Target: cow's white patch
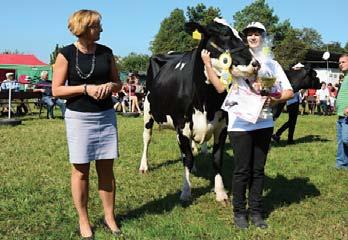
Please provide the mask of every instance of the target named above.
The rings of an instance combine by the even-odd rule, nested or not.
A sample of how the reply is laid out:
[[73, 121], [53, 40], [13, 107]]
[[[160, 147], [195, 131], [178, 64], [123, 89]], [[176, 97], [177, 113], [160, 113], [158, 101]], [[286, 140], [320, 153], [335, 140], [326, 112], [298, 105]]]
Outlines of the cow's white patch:
[[[224, 124], [224, 122], [218, 120], [222, 118], [222, 111], [217, 111], [214, 116], [214, 119], [210, 122], [208, 122], [207, 117], [207, 113], [206, 111], [202, 112], [196, 109], [192, 117], [193, 123], [192, 135], [192, 139], [197, 143], [201, 144], [205, 141], [209, 140], [219, 124]], [[218, 127], [221, 128], [221, 126]]]
[[179, 68], [180, 64], [181, 66], [181, 61], [180, 63], [179, 61], [175, 67], [175, 69]]
[[224, 186], [221, 175], [219, 174], [218, 173], [215, 177], [215, 183], [214, 190], [216, 194], [216, 200], [219, 202], [227, 200], [228, 198], [227, 194], [224, 188]]
[[206, 111], [202, 112], [196, 109], [194, 109], [194, 114], [192, 115], [193, 127], [192, 133], [192, 137], [194, 141], [200, 144], [203, 143], [206, 137], [208, 130], [207, 112]]
[[186, 64], [186, 63], [179, 61], [181, 62], [178, 62], [174, 69], [178, 69], [179, 67], [180, 71], [184, 68], [184, 67]]
[[191, 135], [190, 124], [188, 121], [186, 124], [185, 122], [185, 126], [183, 130], [182, 131], [183, 135], [187, 137], [189, 139], [191, 139]]
[[182, 192], [180, 196], [180, 200], [185, 201], [189, 201], [191, 197], [191, 185], [189, 177], [190, 173], [188, 167], [185, 167], [184, 171], [183, 182], [183, 187]]
[[242, 40], [242, 39], [239, 34], [237, 30], [230, 26], [226, 20], [225, 19], [216, 17], [215, 19], [214, 17], [214, 21], [226, 26], [228, 26], [232, 31], [234, 35], [238, 38]]

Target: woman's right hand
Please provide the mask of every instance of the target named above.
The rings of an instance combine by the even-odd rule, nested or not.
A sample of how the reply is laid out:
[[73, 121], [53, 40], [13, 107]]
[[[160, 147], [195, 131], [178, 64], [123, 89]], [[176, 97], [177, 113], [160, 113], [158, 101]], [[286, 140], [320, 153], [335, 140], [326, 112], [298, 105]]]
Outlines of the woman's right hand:
[[211, 67], [211, 63], [210, 52], [208, 50], [204, 49], [202, 49], [201, 53], [201, 57], [206, 67]]

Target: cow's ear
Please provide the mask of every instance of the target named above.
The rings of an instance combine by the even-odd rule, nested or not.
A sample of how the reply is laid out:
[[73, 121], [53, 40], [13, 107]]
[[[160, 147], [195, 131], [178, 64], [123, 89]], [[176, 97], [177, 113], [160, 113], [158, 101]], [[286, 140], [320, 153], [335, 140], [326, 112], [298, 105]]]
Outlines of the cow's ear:
[[205, 34], [205, 30], [199, 23], [193, 22], [188, 22], [186, 23], [185, 24], [185, 30], [188, 34], [192, 35], [193, 32], [197, 30], [199, 32], [202, 34]]

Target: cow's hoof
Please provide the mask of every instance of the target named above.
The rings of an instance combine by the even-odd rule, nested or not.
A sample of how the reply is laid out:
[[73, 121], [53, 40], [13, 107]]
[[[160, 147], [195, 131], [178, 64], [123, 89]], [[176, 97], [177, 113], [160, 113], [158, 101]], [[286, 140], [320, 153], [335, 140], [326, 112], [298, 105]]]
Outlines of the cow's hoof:
[[148, 170], [147, 168], [140, 168], [139, 171], [139, 173], [144, 174], [145, 174], [149, 171]]
[[229, 204], [229, 203], [228, 199], [224, 199], [220, 201], [217, 202], [220, 203], [223, 207], [227, 207]]
[[194, 164], [191, 170], [191, 174], [192, 173], [196, 174], [198, 172], [197, 169], [196, 165]]
[[190, 202], [191, 200], [191, 193], [189, 192], [185, 193], [183, 191], [180, 196], [180, 200], [183, 202]]

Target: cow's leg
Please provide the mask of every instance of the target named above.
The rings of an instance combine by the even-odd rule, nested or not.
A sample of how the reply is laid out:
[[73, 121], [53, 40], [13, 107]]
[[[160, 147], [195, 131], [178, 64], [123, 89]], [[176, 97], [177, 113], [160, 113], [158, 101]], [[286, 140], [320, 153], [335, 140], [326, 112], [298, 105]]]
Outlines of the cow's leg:
[[221, 174], [223, 153], [225, 143], [227, 135], [227, 130], [226, 126], [220, 126], [222, 127], [216, 129], [214, 132], [214, 136], [213, 157], [213, 166], [215, 173], [215, 181], [214, 190], [216, 194], [216, 200], [219, 202], [226, 202], [228, 201], [228, 197], [226, 191], [225, 191], [223, 182]]
[[150, 113], [150, 106], [146, 96], [144, 104], [144, 121], [143, 140], [143, 152], [140, 165], [139, 171], [142, 173], [143, 173], [147, 172], [148, 168], [148, 147], [150, 143], [152, 134], [152, 127], [153, 129], [154, 120], [152, 117]]
[[180, 196], [180, 200], [183, 201], [189, 201], [191, 198], [191, 185], [189, 177], [190, 177], [190, 171], [192, 170], [193, 164], [193, 156], [191, 148], [191, 131], [189, 131], [189, 124], [187, 123], [183, 129], [178, 129], [177, 127], [177, 136], [180, 148], [182, 154], [182, 158], [184, 167], [183, 184], [182, 192]]

